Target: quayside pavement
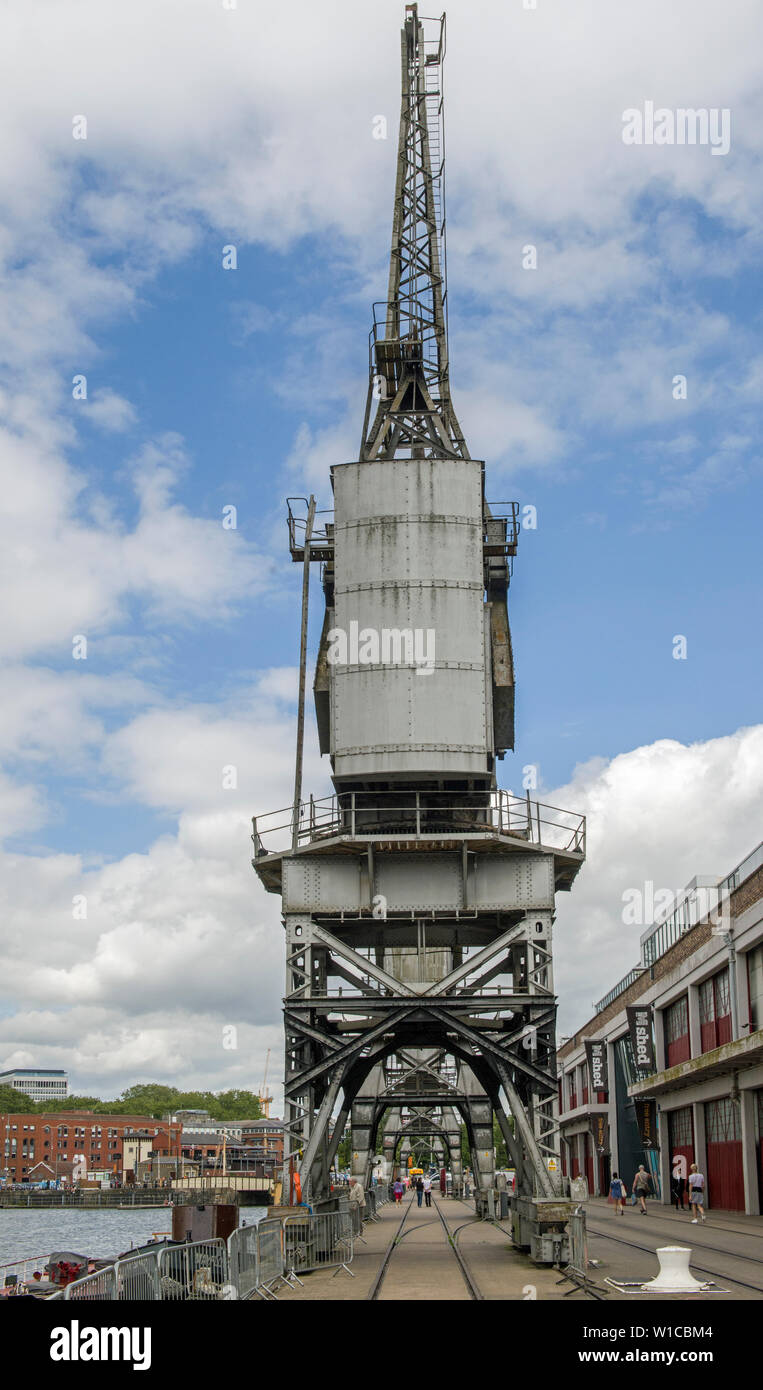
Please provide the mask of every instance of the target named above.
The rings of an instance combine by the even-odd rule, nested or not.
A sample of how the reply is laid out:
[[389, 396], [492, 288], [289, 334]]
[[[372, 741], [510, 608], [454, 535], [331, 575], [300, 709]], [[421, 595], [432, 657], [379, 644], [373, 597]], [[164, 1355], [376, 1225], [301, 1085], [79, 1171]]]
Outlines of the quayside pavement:
[[[303, 1275], [303, 1285], [279, 1290], [279, 1301], [471, 1301], [476, 1297], [486, 1301], [561, 1300], [566, 1296], [578, 1302], [587, 1296], [561, 1277], [560, 1271], [536, 1264], [512, 1246], [508, 1229], [475, 1219], [473, 1204], [438, 1196], [431, 1208], [418, 1208], [415, 1199], [406, 1196], [401, 1205], [389, 1204], [381, 1208], [378, 1222], [365, 1222], [362, 1241], [355, 1240], [352, 1278], [344, 1271], [322, 1270]], [[589, 1277], [598, 1294], [608, 1302], [652, 1300], [651, 1296], [627, 1294], [605, 1282], [651, 1280], [658, 1273], [657, 1246], [680, 1244], [692, 1248], [691, 1269], [697, 1278], [715, 1283], [717, 1292], [690, 1296], [690, 1301], [763, 1300], [763, 1219], [732, 1213], [708, 1213], [706, 1224], [694, 1227], [688, 1217], [652, 1203], [645, 1218], [631, 1207], [619, 1218], [604, 1200], [587, 1202]], [[467, 1275], [453, 1252], [444, 1226], [456, 1241]], [[687, 1295], [673, 1295], [663, 1301], [683, 1301]], [[405, 1219], [397, 1244], [392, 1246], [404, 1215]]]
[[400, 1241], [394, 1248], [376, 1297], [380, 1301], [471, 1301], [474, 1297], [450, 1244], [437, 1208], [442, 1212], [451, 1235], [457, 1231], [458, 1248], [481, 1298], [521, 1301], [528, 1298], [561, 1299], [569, 1284], [558, 1285], [560, 1274], [556, 1270], [535, 1266], [530, 1260], [512, 1247], [508, 1232], [474, 1218], [474, 1205], [437, 1196], [434, 1206], [418, 1208], [415, 1199], [406, 1196], [400, 1205], [391, 1203], [381, 1208], [378, 1221], [364, 1223], [363, 1241], [355, 1241], [352, 1278], [344, 1271], [323, 1270], [302, 1276], [304, 1286], [279, 1290], [279, 1301], [365, 1301], [372, 1297], [382, 1264], [405, 1214]]
[[589, 1260], [597, 1262], [589, 1267], [589, 1274], [598, 1284], [607, 1277], [619, 1280], [652, 1279], [657, 1271], [656, 1248], [676, 1244], [692, 1249], [690, 1267], [696, 1278], [714, 1282], [720, 1291], [708, 1296], [714, 1299], [763, 1300], [763, 1217], [746, 1215], [738, 1212], [707, 1210], [705, 1223], [693, 1225], [689, 1211], [679, 1212], [672, 1208], [647, 1199], [647, 1215], [641, 1216], [637, 1208], [628, 1204], [623, 1215], [616, 1215], [613, 1205], [602, 1199], [590, 1199], [585, 1203]]

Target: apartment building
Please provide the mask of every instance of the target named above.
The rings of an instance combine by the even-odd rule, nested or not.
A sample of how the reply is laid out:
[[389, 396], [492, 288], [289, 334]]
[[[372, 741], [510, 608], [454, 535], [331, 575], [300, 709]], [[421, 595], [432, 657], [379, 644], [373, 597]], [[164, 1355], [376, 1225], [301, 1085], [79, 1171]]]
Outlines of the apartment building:
[[708, 1207], [760, 1214], [763, 1195], [763, 842], [723, 879], [696, 878], [670, 909], [642, 933], [640, 962], [600, 1000], [591, 1019], [558, 1049], [559, 1110], [563, 1173], [586, 1177], [591, 1194], [607, 1195], [611, 1172], [617, 1171], [629, 1185], [640, 1163], [652, 1173], [655, 1191], [663, 1202], [669, 1202], [671, 1173], [686, 1174], [693, 1161], [706, 1176]]
[[[123, 1176], [125, 1144], [133, 1135], [140, 1134], [143, 1140], [150, 1139], [150, 1149], [157, 1154], [178, 1154], [180, 1126], [150, 1117], [117, 1115], [75, 1110], [38, 1114], [0, 1114], [0, 1134], [3, 1144], [0, 1173], [7, 1181], [16, 1183], [41, 1180], [32, 1172], [41, 1161], [52, 1168], [54, 1179], [68, 1180], [70, 1174], [84, 1177], [88, 1171], [110, 1172], [119, 1181]], [[140, 1157], [149, 1152], [144, 1141]], [[128, 1156], [135, 1150], [128, 1145]]]

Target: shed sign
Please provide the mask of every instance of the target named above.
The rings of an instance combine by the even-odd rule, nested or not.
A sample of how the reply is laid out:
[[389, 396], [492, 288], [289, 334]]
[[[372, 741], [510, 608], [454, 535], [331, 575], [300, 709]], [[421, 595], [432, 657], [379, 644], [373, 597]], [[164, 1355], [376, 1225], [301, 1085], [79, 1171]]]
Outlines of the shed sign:
[[606, 1042], [600, 1041], [585, 1040], [585, 1045], [591, 1089], [598, 1092], [608, 1093], [608, 1076]]
[[637, 1071], [651, 1073], [655, 1071], [655, 1060], [652, 1033], [651, 1007], [627, 1006], [626, 1011], [635, 1067]]

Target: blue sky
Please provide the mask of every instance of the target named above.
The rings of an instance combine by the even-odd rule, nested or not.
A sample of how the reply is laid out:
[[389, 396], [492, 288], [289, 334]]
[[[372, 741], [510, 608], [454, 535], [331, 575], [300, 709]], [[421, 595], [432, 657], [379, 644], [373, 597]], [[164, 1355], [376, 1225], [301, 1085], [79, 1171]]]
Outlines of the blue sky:
[[[288, 558], [284, 497], [311, 491], [330, 506], [329, 467], [356, 455], [364, 410], [370, 302], [385, 295], [398, 102], [398, 3], [298, 5], [292, 17], [169, 0], [103, 9], [80, 0], [63, 20], [49, 4], [40, 29], [18, 5], [12, 14], [3, 253], [6, 324], [0, 387], [8, 604], [2, 636], [5, 725], [0, 786], [7, 940], [0, 1062], [70, 1066], [79, 1084], [109, 1092], [149, 1075], [186, 1084], [237, 1085], [261, 1072], [267, 1047], [280, 1048], [281, 940], [276, 901], [263, 894], [248, 865], [248, 818], [290, 798], [300, 575]], [[517, 680], [517, 753], [502, 765], [501, 783], [519, 789], [524, 764], [539, 765], [542, 795], [589, 815], [591, 858], [560, 916], [556, 979], [569, 1027], [639, 954], [619, 919], [622, 892], [649, 877], [678, 888], [696, 872], [726, 872], [760, 839], [760, 469], [761, 309], [759, 14], [748, 3], [644, 5], [636, 18], [596, 0], [532, 11], [482, 0], [483, 26], [456, 0], [450, 7], [447, 79], [449, 287], [453, 398], [473, 456], [486, 459], [488, 498], [535, 505], [539, 526], [521, 536], [510, 600]], [[645, 101], [732, 109], [732, 150], [626, 148], [620, 138], [622, 110]], [[326, 788], [310, 728], [305, 787]], [[71, 897], [87, 892], [88, 923], [71, 928]], [[88, 142], [71, 140], [72, 115], [88, 114]], [[240, 1049], [222, 1052], [220, 1030], [235, 1021]], [[87, 662], [71, 661], [73, 634], [88, 635]], [[237, 764], [238, 789], [222, 790], [220, 768]], [[88, 375], [88, 401], [71, 399], [75, 374]], [[312, 642], [318, 637], [322, 596], [313, 585]], [[538, 270], [522, 269], [522, 247], [538, 246]], [[388, 114], [389, 139], [371, 138], [377, 113]], [[223, 506], [237, 507], [237, 531], [221, 528]], [[237, 246], [237, 269], [222, 269], [223, 246]], [[672, 398], [675, 375], [687, 376], [687, 400]], [[687, 637], [687, 660], [671, 655], [677, 634]]]

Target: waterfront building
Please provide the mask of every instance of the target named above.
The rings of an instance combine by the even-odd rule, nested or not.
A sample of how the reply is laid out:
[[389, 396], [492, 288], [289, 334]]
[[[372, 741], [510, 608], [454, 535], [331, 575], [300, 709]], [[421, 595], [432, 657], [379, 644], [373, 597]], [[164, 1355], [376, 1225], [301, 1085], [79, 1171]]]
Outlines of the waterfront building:
[[34, 1102], [65, 1099], [69, 1092], [69, 1083], [67, 1071], [52, 1069], [33, 1069], [16, 1068], [0, 1072], [0, 1086], [8, 1086], [17, 1091], [27, 1095]]
[[607, 1195], [612, 1170], [630, 1183], [640, 1163], [649, 1168], [659, 1200], [669, 1204], [672, 1172], [685, 1177], [693, 1162], [706, 1177], [708, 1207], [760, 1214], [763, 1195], [763, 842], [723, 879], [695, 879], [672, 907], [642, 933], [640, 961], [599, 1002], [591, 1019], [561, 1046], [558, 1053], [558, 1088], [563, 1172], [572, 1177], [585, 1176], [591, 1195]]
[[55, 1180], [69, 1181], [73, 1162], [75, 1173], [94, 1170], [110, 1172], [118, 1182], [123, 1178], [125, 1140], [129, 1141], [137, 1133], [150, 1141], [150, 1150], [144, 1145], [140, 1158], [145, 1158], [148, 1153], [177, 1155], [180, 1137], [180, 1125], [146, 1116], [120, 1115], [81, 1110], [37, 1114], [0, 1114], [0, 1136], [2, 1140], [2, 1159], [0, 1163], [0, 1175], [10, 1182], [33, 1182], [32, 1169], [41, 1161], [53, 1166]]

